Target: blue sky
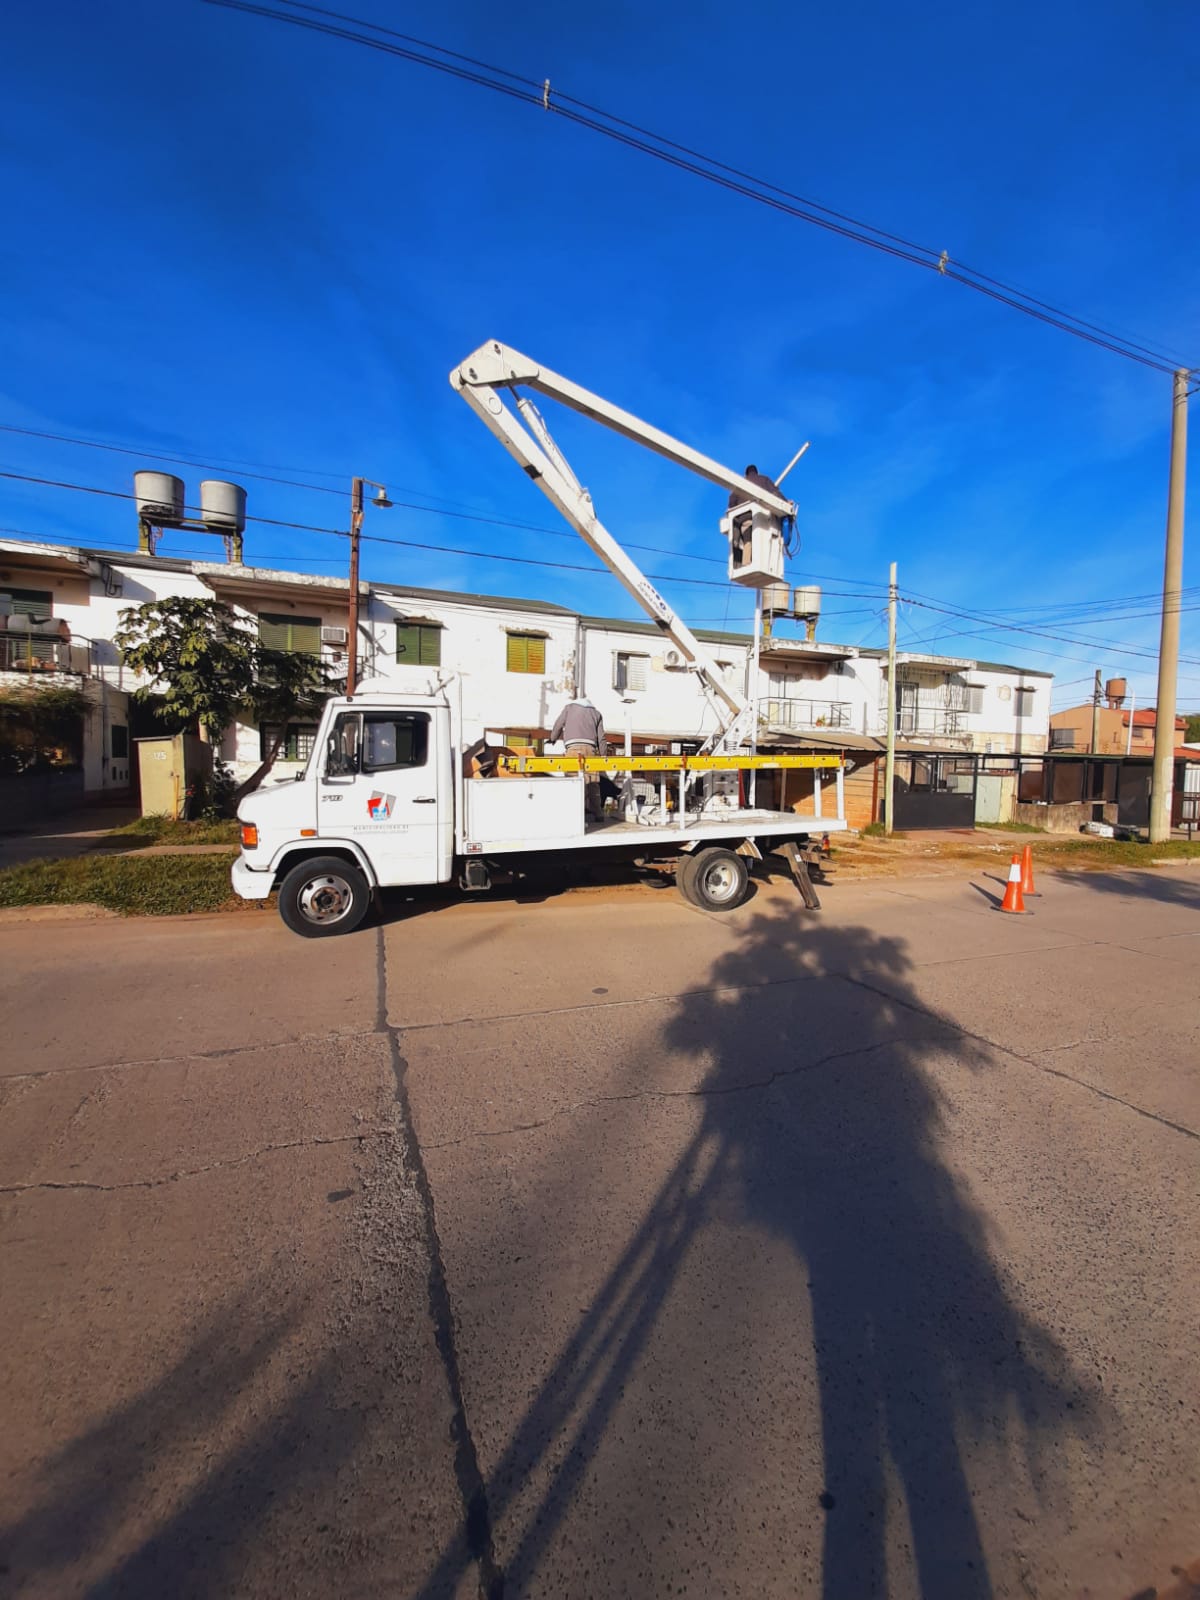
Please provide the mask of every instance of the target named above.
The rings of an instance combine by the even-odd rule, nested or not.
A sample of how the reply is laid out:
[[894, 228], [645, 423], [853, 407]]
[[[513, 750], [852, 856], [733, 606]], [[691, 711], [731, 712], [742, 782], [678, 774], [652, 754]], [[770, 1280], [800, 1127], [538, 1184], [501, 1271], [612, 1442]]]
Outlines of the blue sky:
[[[813, 446], [791, 478], [803, 541], [792, 579], [825, 581], [824, 637], [879, 644], [888, 561], [898, 561], [902, 591], [1096, 642], [1092, 647], [1001, 631], [974, 638], [963, 620], [906, 603], [900, 642], [1056, 671], [1059, 705], [1083, 698], [1093, 666], [1129, 676], [1142, 704], [1153, 697], [1153, 663], [1115, 646], [1156, 647], [1153, 602], [1132, 598], [1110, 623], [1063, 621], [1078, 602], [1148, 596], [1161, 586], [1170, 381], [905, 264], [773, 213], [526, 106], [349, 44], [190, 0], [52, 1], [11, 14], [0, 74], [7, 237], [1, 244], [0, 423], [191, 455], [217, 469], [239, 462], [341, 491], [354, 471], [386, 482], [394, 498], [424, 506], [369, 513], [366, 531], [419, 546], [365, 546], [372, 579], [542, 597], [612, 615], [635, 614], [613, 579], [434, 552], [426, 544], [577, 563], [593, 559], [576, 540], [439, 515], [454, 510], [557, 528], [555, 513], [448, 388], [447, 371], [487, 337], [499, 337], [727, 462], [777, 471], [805, 438]], [[571, 93], [1200, 363], [1200, 300], [1189, 243], [1200, 185], [1200, 120], [1194, 114], [1200, 21], [1190, 1], [898, 6], [867, 0], [857, 6], [456, 4], [344, 0], [351, 11], [558, 85]], [[579, 419], [548, 417], [616, 535], [675, 552], [643, 559], [691, 622], [742, 624], [750, 601], [720, 586], [720, 491]], [[136, 531], [124, 502], [0, 481], [0, 526], [55, 539], [131, 547]], [[0, 433], [0, 468], [126, 490], [133, 459]], [[344, 540], [252, 523], [247, 559], [327, 573], [340, 570]], [[344, 528], [345, 499], [246, 478], [252, 515]], [[1185, 615], [1181, 703], [1200, 705], [1200, 629]], [[198, 536], [178, 534], [162, 550], [199, 550]], [[1200, 556], [1190, 554], [1184, 584], [1200, 584]]]

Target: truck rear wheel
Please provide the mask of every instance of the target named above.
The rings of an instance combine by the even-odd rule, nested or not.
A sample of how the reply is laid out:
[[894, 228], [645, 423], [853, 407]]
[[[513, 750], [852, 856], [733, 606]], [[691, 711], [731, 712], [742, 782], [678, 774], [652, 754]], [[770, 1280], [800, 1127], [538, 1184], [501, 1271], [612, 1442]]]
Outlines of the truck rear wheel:
[[745, 859], [734, 851], [721, 847], [707, 847], [681, 860], [677, 874], [681, 891], [690, 902], [707, 911], [730, 911], [743, 902], [747, 894], [749, 875]]
[[299, 863], [286, 874], [280, 886], [278, 902], [281, 918], [291, 930], [304, 937], [322, 937], [351, 932], [363, 921], [370, 904], [370, 889], [364, 874], [357, 866], [339, 857], [312, 857]]

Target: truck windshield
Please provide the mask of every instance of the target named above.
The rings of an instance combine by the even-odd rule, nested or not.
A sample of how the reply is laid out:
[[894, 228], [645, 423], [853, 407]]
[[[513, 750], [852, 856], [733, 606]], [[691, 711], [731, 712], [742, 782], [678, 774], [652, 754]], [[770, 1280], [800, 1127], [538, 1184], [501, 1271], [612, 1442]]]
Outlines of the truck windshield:
[[362, 718], [358, 712], [340, 715], [329, 738], [327, 750], [326, 773], [330, 776], [346, 776], [358, 773], [361, 765], [361, 740]]

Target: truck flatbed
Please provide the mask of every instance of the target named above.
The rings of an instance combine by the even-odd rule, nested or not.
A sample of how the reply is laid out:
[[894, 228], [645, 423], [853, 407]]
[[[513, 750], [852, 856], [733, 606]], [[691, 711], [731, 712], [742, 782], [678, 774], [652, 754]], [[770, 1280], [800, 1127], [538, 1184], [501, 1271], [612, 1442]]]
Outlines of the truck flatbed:
[[565, 851], [621, 847], [631, 844], [677, 847], [695, 842], [713, 843], [744, 838], [793, 838], [810, 833], [818, 835], [846, 830], [845, 820], [756, 809], [732, 809], [721, 815], [681, 824], [677, 821], [656, 825], [617, 819], [590, 822], [582, 833], [569, 833], [550, 839], [525, 836], [487, 840], [485, 844], [465, 841], [465, 853], [489, 855]]

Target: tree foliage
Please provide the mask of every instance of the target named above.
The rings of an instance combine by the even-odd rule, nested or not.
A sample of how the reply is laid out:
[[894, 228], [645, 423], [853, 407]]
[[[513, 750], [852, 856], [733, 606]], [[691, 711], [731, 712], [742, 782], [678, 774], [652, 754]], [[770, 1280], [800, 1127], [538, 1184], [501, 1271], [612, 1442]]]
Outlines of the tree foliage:
[[1185, 738], [1187, 743], [1200, 743], [1200, 713], [1187, 715]]
[[216, 746], [240, 714], [277, 727], [279, 733], [261, 766], [239, 790], [239, 795], [257, 786], [271, 769], [281, 747], [287, 723], [314, 710], [337, 686], [318, 657], [307, 653], [274, 650], [262, 645], [252, 624], [221, 601], [178, 596], [123, 609], [115, 640], [123, 661], [150, 681], [136, 692], [143, 702], [156, 702], [156, 713], [177, 726], [198, 723]]
[[22, 772], [32, 767], [76, 765], [81, 758], [83, 720], [89, 708], [84, 692], [70, 687], [24, 684], [0, 687], [0, 773]]
[[198, 723], [216, 745], [249, 698], [256, 681], [258, 640], [247, 623], [221, 601], [186, 597], [175, 597], [123, 609], [114, 641], [125, 663], [151, 681], [136, 692], [144, 703], [156, 695], [163, 697], [157, 711], [163, 718], [184, 725]]

